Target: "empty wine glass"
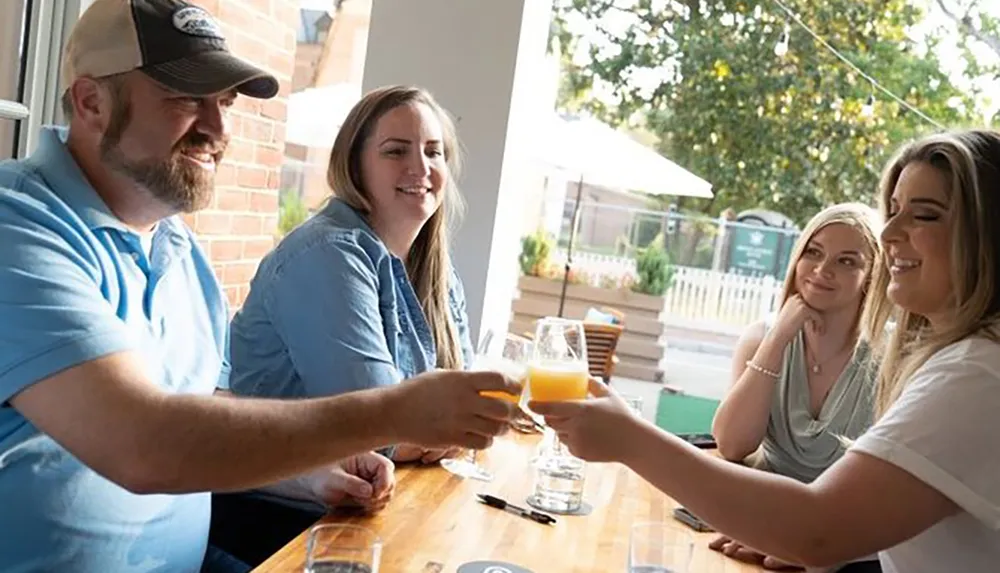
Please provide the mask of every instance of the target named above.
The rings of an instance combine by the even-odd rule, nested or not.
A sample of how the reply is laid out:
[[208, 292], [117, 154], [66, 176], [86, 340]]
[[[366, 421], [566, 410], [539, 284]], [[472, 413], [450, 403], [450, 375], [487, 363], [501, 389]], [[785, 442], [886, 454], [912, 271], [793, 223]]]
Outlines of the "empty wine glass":
[[627, 573], [688, 573], [693, 552], [693, 539], [689, 533], [676, 527], [671, 523], [655, 522], [633, 524], [630, 536], [629, 555]]
[[[500, 336], [493, 330], [487, 330], [479, 346], [475, 360], [471, 368], [474, 371], [492, 371], [500, 373], [523, 384], [527, 371], [527, 364], [532, 352], [532, 342], [526, 338], [512, 334]], [[491, 481], [494, 477], [492, 473], [477, 462], [477, 451], [469, 448], [462, 457], [442, 460], [441, 465], [447, 470], [457, 475], [482, 481]], [[507, 401], [517, 405], [521, 397], [498, 391], [483, 391], [482, 395]]]

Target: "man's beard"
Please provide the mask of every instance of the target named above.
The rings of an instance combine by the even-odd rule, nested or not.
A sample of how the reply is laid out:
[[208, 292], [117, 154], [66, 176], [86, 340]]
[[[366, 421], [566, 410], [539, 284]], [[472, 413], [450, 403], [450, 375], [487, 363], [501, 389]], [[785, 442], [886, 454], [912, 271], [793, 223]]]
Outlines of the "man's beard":
[[184, 213], [191, 213], [209, 206], [214, 190], [214, 171], [206, 170], [180, 156], [186, 149], [209, 150], [217, 165], [221, 159], [229, 139], [214, 143], [209, 137], [196, 131], [189, 132], [173, 149], [169, 158], [136, 160], [127, 158], [119, 145], [122, 135], [130, 120], [130, 111], [127, 106], [117, 109], [100, 144], [101, 159], [107, 167], [131, 179], [137, 184], [147, 189], [152, 196], [172, 209]]

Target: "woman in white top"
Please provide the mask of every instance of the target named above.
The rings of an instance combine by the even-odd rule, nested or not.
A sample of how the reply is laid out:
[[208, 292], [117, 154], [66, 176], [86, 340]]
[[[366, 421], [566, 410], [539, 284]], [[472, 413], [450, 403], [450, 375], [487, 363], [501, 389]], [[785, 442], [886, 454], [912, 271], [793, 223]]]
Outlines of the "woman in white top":
[[706, 454], [631, 414], [621, 399], [596, 381], [592, 383], [593, 400], [529, 405], [545, 417], [572, 451], [585, 459], [621, 461], [722, 532], [765, 554], [810, 566], [829, 566], [879, 551], [883, 570], [892, 573], [950, 572], [993, 573], [1000, 570], [1000, 357], [1000, 183], [1000, 133], [971, 130], [928, 137], [905, 147], [887, 168], [880, 193], [886, 224], [881, 237], [886, 256], [875, 263], [873, 288], [884, 289], [897, 307], [892, 328], [886, 329], [886, 313], [867, 313], [865, 328], [875, 343], [889, 330], [879, 376], [875, 425], [849, 448], [846, 454], [813, 482], [807, 483], [730, 463]]

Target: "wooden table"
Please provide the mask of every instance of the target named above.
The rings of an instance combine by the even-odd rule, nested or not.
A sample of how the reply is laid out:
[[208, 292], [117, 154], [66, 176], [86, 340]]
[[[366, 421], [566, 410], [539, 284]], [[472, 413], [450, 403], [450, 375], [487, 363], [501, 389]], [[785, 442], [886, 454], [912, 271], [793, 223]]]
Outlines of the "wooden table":
[[[385, 573], [452, 573], [465, 562], [489, 559], [510, 562], [530, 569], [535, 573], [626, 572], [630, 526], [633, 522], [652, 521], [672, 522], [682, 529], [687, 529], [670, 515], [676, 503], [625, 466], [617, 464], [589, 464], [587, 471], [584, 500], [595, 508], [588, 516], [559, 516], [556, 525], [542, 525], [485, 505], [477, 501], [476, 493], [490, 493], [522, 506], [534, 483], [529, 463], [540, 437], [512, 433], [497, 440], [492, 448], [479, 454], [480, 461], [495, 473], [496, 479], [489, 483], [462, 479], [437, 466], [397, 468], [397, 493], [387, 509], [374, 516], [329, 515], [320, 522], [357, 524], [374, 530], [384, 542], [380, 572]], [[692, 533], [695, 544], [691, 573], [750, 573], [762, 569], [729, 559], [706, 547], [715, 534]], [[304, 571], [306, 532], [302, 533], [254, 571], [261, 573]]]

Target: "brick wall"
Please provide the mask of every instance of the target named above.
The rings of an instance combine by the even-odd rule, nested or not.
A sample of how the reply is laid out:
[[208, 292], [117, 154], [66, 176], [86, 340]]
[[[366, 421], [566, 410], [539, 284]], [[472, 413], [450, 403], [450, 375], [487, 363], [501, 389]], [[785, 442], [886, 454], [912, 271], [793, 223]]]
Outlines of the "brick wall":
[[214, 263], [215, 270], [234, 310], [241, 305], [248, 291], [248, 284], [261, 258], [274, 246], [278, 213], [278, 188], [284, 147], [286, 110], [294, 66], [298, 12], [298, 0], [192, 0], [218, 17], [232, 52], [274, 73], [281, 83], [281, 91], [275, 99], [263, 101], [240, 97], [231, 115], [232, 139], [226, 156], [217, 173], [215, 198], [209, 208], [186, 218]]

